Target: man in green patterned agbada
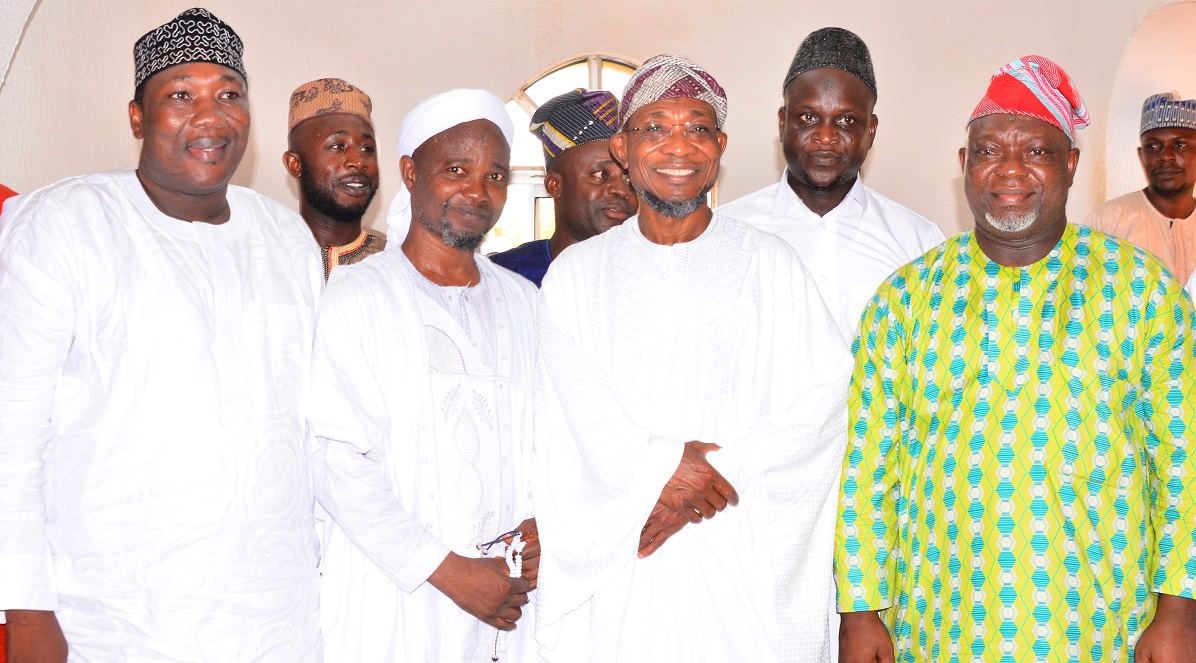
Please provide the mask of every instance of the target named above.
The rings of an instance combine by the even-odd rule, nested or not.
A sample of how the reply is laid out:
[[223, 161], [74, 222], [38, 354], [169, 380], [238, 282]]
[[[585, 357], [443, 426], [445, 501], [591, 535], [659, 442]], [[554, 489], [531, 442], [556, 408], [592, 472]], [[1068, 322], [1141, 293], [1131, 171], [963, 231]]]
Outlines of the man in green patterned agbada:
[[1121, 662], [1196, 662], [1196, 443], [1196, 362], [1192, 327], [1196, 322], [1189, 297], [1158, 259], [1126, 242], [1066, 221], [1065, 204], [1078, 160], [1074, 131], [1088, 123], [1086, 110], [1069, 76], [1047, 59], [1028, 55], [1000, 69], [969, 122], [966, 147], [960, 149], [965, 191], [976, 225], [891, 275], [865, 310], [853, 349], [856, 359], [849, 405], [851, 439], [845, 461], [835, 555], [842, 661]]

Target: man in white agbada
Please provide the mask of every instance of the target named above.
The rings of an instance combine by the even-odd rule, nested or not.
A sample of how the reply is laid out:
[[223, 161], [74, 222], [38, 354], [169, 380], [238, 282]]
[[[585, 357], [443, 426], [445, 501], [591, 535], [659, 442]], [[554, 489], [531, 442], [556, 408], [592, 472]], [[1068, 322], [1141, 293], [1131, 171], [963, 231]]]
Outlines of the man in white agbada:
[[623, 93], [622, 132], [612, 137], [611, 152], [626, 168], [641, 201], [640, 213], [621, 226], [565, 250], [549, 270], [541, 291], [540, 363], [543, 386], [537, 414], [535, 499], [543, 546], [536, 628], [541, 657], [551, 661], [814, 661], [827, 659], [831, 555], [838, 473], [845, 447], [845, 400], [850, 363], [844, 341], [795, 252], [776, 237], [712, 212], [706, 202], [725, 144], [726, 95], [710, 75], [684, 58], [658, 55], [635, 72]]
[[869, 48], [856, 34], [841, 28], [829, 27], [814, 31], [802, 41], [783, 83], [784, 104], [778, 111], [779, 135], [787, 165], [780, 181], [719, 208], [721, 213], [777, 235], [793, 246], [816, 280], [820, 292], [849, 344], [854, 337], [863, 309], [889, 274], [946, 240], [936, 224], [865, 185], [859, 172], [875, 139], [878, 122], [873, 110], [876, 99], [876, 83]]
[[[327, 663], [520, 660], [533, 632], [527, 618], [513, 630], [536, 579], [539, 544], [531, 515], [529, 478], [535, 345], [535, 286], [474, 252], [498, 218], [506, 199], [512, 126], [501, 101], [486, 91], [456, 89], [423, 102], [404, 119], [400, 139], [402, 189], [391, 211], [388, 249], [359, 263], [337, 268], [321, 303], [315, 344], [310, 425], [319, 442], [315, 471], [317, 499], [332, 518], [325, 533], [321, 610]], [[483, 550], [500, 553], [514, 538], [503, 534], [519, 529], [523, 568], [514, 559], [480, 559]]]
[[71, 178], [13, 200], [0, 218], [0, 609], [7, 609], [9, 661], [71, 661], [319, 661], [317, 546], [301, 401], [308, 388], [311, 337], [322, 274], [318, 251], [300, 216], [273, 201], [229, 183], [246, 149], [250, 117], [241, 42], [231, 28], [203, 9], [191, 9], [140, 39], [135, 50], [137, 91], [128, 108], [133, 135], [143, 140], [137, 168]]

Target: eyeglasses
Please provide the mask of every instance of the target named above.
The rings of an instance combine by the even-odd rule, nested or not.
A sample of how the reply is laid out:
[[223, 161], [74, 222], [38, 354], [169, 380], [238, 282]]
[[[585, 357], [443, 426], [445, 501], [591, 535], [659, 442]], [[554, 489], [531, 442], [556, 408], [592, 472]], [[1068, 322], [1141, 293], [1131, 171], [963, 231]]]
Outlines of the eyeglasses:
[[625, 128], [625, 132], [641, 132], [644, 140], [654, 143], [663, 143], [675, 135], [676, 127], [683, 127], [682, 136], [687, 140], [694, 143], [708, 143], [717, 136], [719, 129], [707, 122], [694, 121], [672, 124], [661, 122], [652, 121], [642, 126]]

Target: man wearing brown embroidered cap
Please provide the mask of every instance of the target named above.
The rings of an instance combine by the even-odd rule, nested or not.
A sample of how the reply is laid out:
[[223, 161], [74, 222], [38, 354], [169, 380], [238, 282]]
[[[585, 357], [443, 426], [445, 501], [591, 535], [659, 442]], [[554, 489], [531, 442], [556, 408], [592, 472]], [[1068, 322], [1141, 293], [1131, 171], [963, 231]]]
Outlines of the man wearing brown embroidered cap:
[[339, 78], [323, 78], [300, 85], [291, 95], [289, 117], [289, 150], [283, 154], [283, 164], [300, 185], [300, 212], [320, 247], [326, 280], [333, 267], [357, 262], [385, 248], [386, 236], [376, 231], [363, 229], [361, 220], [378, 189], [379, 179], [375, 137], [371, 119], [372, 104], [369, 96], [356, 87]]

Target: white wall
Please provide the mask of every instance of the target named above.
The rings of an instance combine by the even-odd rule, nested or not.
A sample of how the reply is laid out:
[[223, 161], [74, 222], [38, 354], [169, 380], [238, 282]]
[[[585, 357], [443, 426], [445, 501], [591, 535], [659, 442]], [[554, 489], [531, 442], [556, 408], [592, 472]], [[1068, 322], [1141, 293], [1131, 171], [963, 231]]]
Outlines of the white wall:
[[[1077, 81], [1095, 124], [1080, 134], [1081, 164], [1068, 212], [1077, 221], [1104, 197], [1104, 144], [1114, 78], [1121, 52], [1137, 24], [1167, 0], [1007, 0], [1001, 3], [868, 0], [836, 3], [787, 0], [751, 0], [736, 3], [661, 0], [652, 7], [630, 0], [582, 5], [568, 0], [438, 1], [207, 0], [206, 6], [236, 29], [246, 42], [253, 117], [253, 141], [235, 180], [297, 207], [295, 187], [282, 169], [287, 98], [297, 84], [322, 76], [340, 76], [358, 85], [374, 98], [385, 184], [366, 221], [380, 226], [397, 176], [396, 137], [402, 116], [421, 99], [454, 86], [485, 87], [505, 97], [545, 66], [579, 53], [604, 52], [643, 60], [662, 51], [685, 54], [712, 72], [730, 93], [729, 142], [721, 184], [723, 202], [775, 181], [783, 164], [775, 135], [782, 77], [800, 40], [813, 29], [834, 24], [857, 32], [870, 45], [878, 73], [880, 132], [864, 173], [868, 183], [937, 221], [949, 233], [972, 225], [962, 198], [956, 152], [963, 139], [963, 125], [995, 69], [1017, 56], [1034, 53], [1056, 59]], [[128, 132], [126, 105], [132, 94], [132, 44], [140, 35], [198, 1], [126, 0], [39, 0], [0, 93], [0, 181], [22, 192], [70, 175], [135, 164], [138, 146]]]

